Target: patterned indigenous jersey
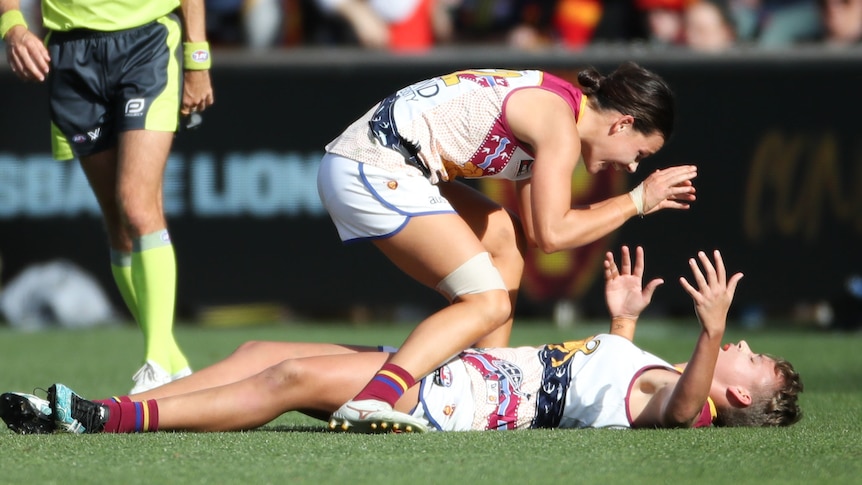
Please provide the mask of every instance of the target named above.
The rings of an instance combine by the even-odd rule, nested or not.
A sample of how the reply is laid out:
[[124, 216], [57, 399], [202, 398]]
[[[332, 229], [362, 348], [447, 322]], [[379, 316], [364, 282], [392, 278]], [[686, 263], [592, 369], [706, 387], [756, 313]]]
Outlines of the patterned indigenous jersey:
[[579, 88], [557, 77], [541, 71], [529, 70], [524, 71], [481, 69], [460, 71], [419, 82], [404, 88], [385, 99], [352, 124], [325, 148], [329, 152], [391, 171], [406, 170], [429, 178], [432, 183], [459, 177], [470, 178], [490, 177], [518, 180], [530, 177], [534, 158], [529, 147], [520, 144], [512, 132], [503, 114], [509, 95], [520, 88], [538, 87], [558, 94], [569, 104], [577, 121], [587, 98]]
[[45, 28], [54, 31], [69, 31], [75, 29], [85, 29], [110, 32], [129, 29], [141, 26], [169, 14], [180, 6], [180, 0], [42, 0], [42, 15]]
[[[645, 371], [657, 368], [678, 372], [671, 364], [639, 348], [626, 338], [608, 334], [601, 334], [583, 340], [543, 346], [495, 349], [470, 349], [441, 368], [446, 378], [432, 373], [428, 382], [423, 382], [423, 403], [425, 415], [436, 428], [447, 431], [520, 429], [529, 428], [631, 428], [632, 422], [629, 406], [629, 395], [634, 381]], [[708, 401], [695, 427], [710, 425], [714, 414], [714, 407]], [[443, 385], [457, 389], [448, 399], [443, 393], [433, 397], [433, 387]], [[469, 386], [462, 382], [463, 369], [466, 369]], [[473, 393], [471, 399], [456, 395], [464, 392]], [[464, 412], [470, 412], [472, 420]]]

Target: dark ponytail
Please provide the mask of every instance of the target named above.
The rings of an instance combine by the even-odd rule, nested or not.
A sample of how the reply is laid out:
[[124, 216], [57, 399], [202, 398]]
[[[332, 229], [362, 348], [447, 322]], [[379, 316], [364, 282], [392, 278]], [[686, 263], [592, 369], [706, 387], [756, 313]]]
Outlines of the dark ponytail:
[[668, 85], [660, 76], [632, 62], [625, 62], [608, 76], [602, 76], [595, 68], [588, 68], [579, 72], [578, 81], [584, 92], [590, 99], [593, 108], [599, 111], [612, 110], [633, 116], [635, 120], [633, 128], [639, 132], [648, 135], [654, 133], [660, 133], [666, 141], [670, 139], [673, 130], [675, 111], [675, 102], [673, 93]]

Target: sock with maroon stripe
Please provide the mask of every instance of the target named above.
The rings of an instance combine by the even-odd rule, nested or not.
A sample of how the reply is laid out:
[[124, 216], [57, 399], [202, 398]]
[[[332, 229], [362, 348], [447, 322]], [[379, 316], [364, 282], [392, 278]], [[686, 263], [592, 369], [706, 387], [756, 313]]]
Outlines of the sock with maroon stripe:
[[123, 397], [94, 401], [107, 407], [109, 412], [108, 419], [102, 432], [107, 433], [132, 433], [157, 431], [159, 418], [157, 400], [150, 400], [139, 402], [133, 402], [127, 397]]
[[374, 377], [354, 399], [356, 401], [370, 399], [386, 402], [392, 406], [394, 406], [396, 402], [404, 393], [404, 392], [415, 384], [414, 378], [406, 371], [402, 368], [394, 364], [386, 363], [377, 373]]

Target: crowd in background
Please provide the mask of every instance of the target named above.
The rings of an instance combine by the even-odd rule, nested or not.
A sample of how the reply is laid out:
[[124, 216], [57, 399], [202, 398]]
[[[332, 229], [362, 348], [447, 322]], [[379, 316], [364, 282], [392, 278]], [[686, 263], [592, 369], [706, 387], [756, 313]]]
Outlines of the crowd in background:
[[[818, 44], [839, 47], [862, 44], [862, 0], [206, 0], [208, 38], [214, 47], [266, 49], [311, 46], [354, 46], [403, 52], [420, 52], [444, 45], [506, 45], [514, 49], [537, 50], [552, 48], [580, 49], [593, 45], [637, 42], [655, 46], [673, 46], [705, 52], [719, 52], [736, 47], [749, 46], [768, 48], [807, 44]], [[39, 0], [22, 0], [22, 6], [31, 25], [39, 25]]]

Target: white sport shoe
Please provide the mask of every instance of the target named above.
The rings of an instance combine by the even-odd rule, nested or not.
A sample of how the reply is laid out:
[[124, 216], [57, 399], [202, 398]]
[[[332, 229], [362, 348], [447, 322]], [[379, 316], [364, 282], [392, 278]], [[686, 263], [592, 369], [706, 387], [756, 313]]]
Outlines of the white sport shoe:
[[129, 394], [134, 394], [141, 393], [171, 382], [172, 376], [158, 364], [148, 359], [145, 364], [133, 375], [132, 380], [136, 382]]
[[176, 372], [171, 375], [171, 381], [175, 381], [188, 376], [192, 374], [192, 371], [190, 367], [186, 367]]
[[404, 413], [393, 410], [391, 406], [385, 402], [374, 400], [362, 400], [356, 401], [350, 400], [333, 413], [329, 422], [329, 429], [333, 431], [340, 431], [358, 433], [382, 433], [393, 432], [422, 433], [427, 431], [427, 427], [424, 422]]

